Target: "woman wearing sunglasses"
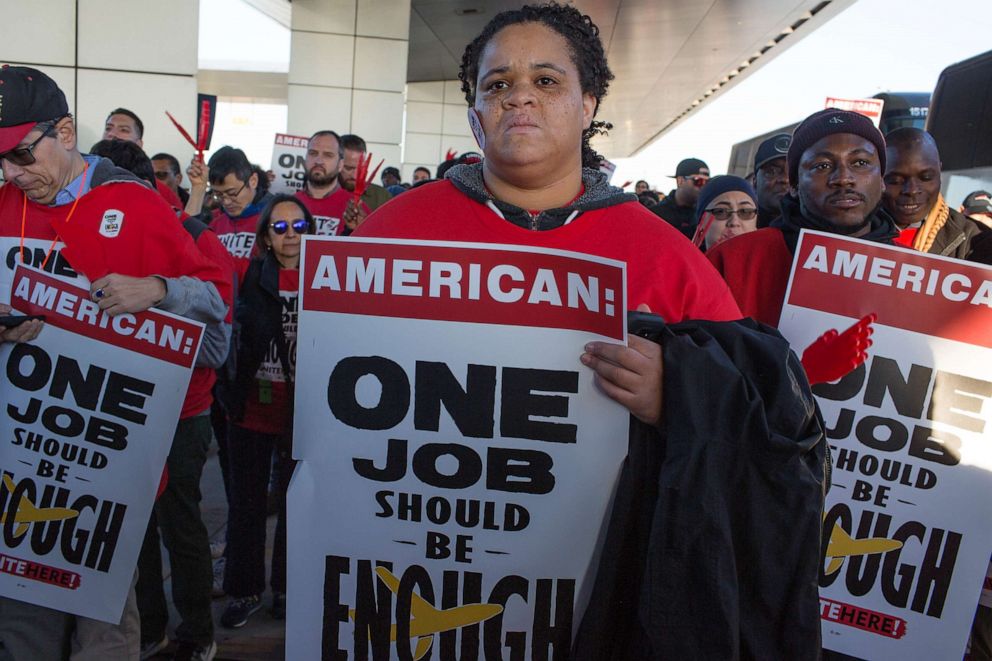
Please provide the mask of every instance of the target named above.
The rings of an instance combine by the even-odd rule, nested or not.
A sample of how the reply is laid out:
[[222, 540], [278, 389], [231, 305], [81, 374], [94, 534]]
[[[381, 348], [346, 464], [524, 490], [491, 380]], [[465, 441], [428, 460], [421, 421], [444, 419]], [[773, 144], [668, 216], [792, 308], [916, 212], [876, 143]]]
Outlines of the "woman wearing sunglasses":
[[[224, 591], [233, 598], [220, 619], [223, 627], [242, 627], [253, 613], [261, 608], [261, 596], [265, 588], [265, 544], [268, 488], [274, 450], [278, 455], [277, 468], [283, 493], [291, 476], [294, 464], [291, 457], [293, 387], [296, 361], [297, 297], [302, 235], [316, 232], [314, 218], [299, 199], [289, 195], [277, 195], [266, 205], [259, 218], [256, 239], [261, 255], [249, 263], [236, 307], [237, 329], [235, 343], [237, 369], [227, 404], [231, 422], [228, 455], [230, 481], [228, 541]], [[285, 616], [286, 550], [285, 502], [278, 517], [271, 569], [272, 616], [280, 619]]]
[[702, 189], [696, 207], [697, 228], [694, 243], [705, 250], [741, 234], [757, 230], [757, 196], [752, 186], [742, 178], [730, 175], [724, 175], [711, 178]]

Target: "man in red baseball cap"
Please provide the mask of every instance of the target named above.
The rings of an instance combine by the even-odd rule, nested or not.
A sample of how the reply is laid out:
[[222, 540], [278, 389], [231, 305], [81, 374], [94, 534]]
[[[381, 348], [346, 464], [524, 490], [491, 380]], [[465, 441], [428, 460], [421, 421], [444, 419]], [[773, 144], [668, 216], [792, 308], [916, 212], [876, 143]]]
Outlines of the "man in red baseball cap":
[[[18, 263], [45, 269], [52, 276], [89, 290], [91, 299], [110, 316], [138, 312], [153, 307], [207, 323], [196, 365], [215, 367], [226, 357], [230, 329], [224, 324], [231, 287], [230, 274], [201, 253], [161, 197], [134, 175], [113, 165], [109, 160], [78, 152], [75, 127], [62, 91], [45, 73], [26, 67], [5, 66], [0, 71], [0, 163], [7, 184], [0, 188], [0, 315], [9, 314], [13, 272]], [[140, 631], [133, 588], [120, 624], [110, 625], [0, 596], [0, 647], [17, 659], [60, 659], [70, 644], [89, 658], [136, 658], [140, 652]], [[188, 658], [210, 659], [216, 649], [209, 614], [210, 560], [207, 546], [203, 566], [208, 621], [188, 640], [181, 641], [180, 652], [185, 644]], [[170, 454], [208, 446], [210, 427], [206, 415], [180, 419]], [[0, 342], [32, 342], [42, 330], [42, 321], [31, 321], [12, 328], [0, 326]]]

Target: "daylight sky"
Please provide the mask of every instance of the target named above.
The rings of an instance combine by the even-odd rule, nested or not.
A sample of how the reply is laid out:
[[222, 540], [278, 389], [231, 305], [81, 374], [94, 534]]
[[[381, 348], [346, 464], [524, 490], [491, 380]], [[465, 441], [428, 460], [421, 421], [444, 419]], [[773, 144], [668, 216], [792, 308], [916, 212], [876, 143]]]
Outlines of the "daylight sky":
[[[613, 159], [618, 166], [613, 183], [645, 179], [663, 193], [671, 189], [675, 182], [667, 177], [682, 158], [693, 156], [706, 160], [714, 174], [725, 172], [733, 144], [798, 120], [823, 107], [825, 97], [864, 98], [883, 91], [931, 92], [943, 67], [992, 48], [992, 0], [857, 0], [854, 4], [722, 94], [713, 99], [633, 158]], [[200, 0], [199, 68], [288, 72], [290, 32], [240, 0]], [[286, 107], [244, 103], [219, 111], [216, 141], [243, 144], [250, 157], [264, 164], [271, 158], [271, 134], [285, 130]], [[227, 29], [237, 23], [238, 30]]]

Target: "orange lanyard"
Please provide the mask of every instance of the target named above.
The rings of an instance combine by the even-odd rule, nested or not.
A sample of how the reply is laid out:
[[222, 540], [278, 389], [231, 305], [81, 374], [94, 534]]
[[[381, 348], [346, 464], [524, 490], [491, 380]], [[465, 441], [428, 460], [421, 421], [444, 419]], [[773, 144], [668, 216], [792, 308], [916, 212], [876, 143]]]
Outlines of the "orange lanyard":
[[[85, 177], [88, 167], [88, 162], [84, 161], [84, 166], [82, 174], [80, 176], [80, 183], [73, 203], [65, 220], [65, 224], [69, 222], [73, 215], [82, 193], [85, 182]], [[20, 244], [20, 253], [21, 263], [25, 264], [24, 255], [24, 247], [26, 227], [26, 220], [27, 198], [26, 194], [22, 192], [23, 199]], [[60, 237], [56, 231], [56, 235], [49, 248], [42, 264], [42, 270], [46, 267], [56, 243]]]

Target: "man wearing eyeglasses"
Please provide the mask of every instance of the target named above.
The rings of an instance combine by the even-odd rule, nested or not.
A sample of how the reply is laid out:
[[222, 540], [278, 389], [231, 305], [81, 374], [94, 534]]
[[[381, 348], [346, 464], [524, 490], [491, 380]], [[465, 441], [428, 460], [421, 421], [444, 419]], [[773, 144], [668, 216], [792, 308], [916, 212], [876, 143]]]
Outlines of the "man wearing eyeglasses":
[[881, 205], [886, 157], [885, 139], [869, 118], [856, 113], [827, 108], [808, 117], [795, 129], [786, 157], [791, 193], [781, 198], [781, 215], [769, 227], [748, 233], [714, 247], [705, 254], [724, 277], [743, 314], [773, 327], [778, 325], [799, 233], [803, 228], [891, 244], [898, 233], [893, 219]]
[[195, 160], [190, 166], [191, 198], [186, 211], [192, 215], [200, 213], [200, 205], [207, 194], [219, 199], [220, 207], [214, 211], [210, 225], [233, 258], [239, 281], [243, 279], [254, 250], [255, 237], [260, 213], [271, 197], [259, 184], [259, 176], [243, 151], [229, 146], [224, 146], [212, 155], [206, 166], [210, 188], [206, 189], [202, 164]]
[[687, 238], [692, 239], [696, 229], [697, 221], [695, 209], [699, 196], [700, 189], [706, 184], [710, 176], [710, 171], [706, 163], [699, 159], [693, 158], [681, 160], [676, 169], [676, 188], [669, 193], [661, 202], [649, 209], [654, 213], [683, 233]]
[[[33, 68], [4, 66], [0, 71], [0, 161], [7, 184], [0, 188], [0, 245], [4, 258], [0, 265], [0, 314], [8, 314], [14, 267], [19, 263], [41, 268], [53, 276], [89, 289], [92, 300], [110, 316], [143, 311], [152, 306], [209, 324], [199, 356], [222, 355], [229, 337], [209, 330], [222, 326], [227, 310], [222, 296], [230, 296], [230, 279], [219, 266], [202, 254], [164, 202], [134, 175], [113, 165], [109, 160], [78, 152], [75, 127], [63, 93], [49, 77]], [[71, 641], [75, 658], [136, 658], [140, 649], [140, 629], [133, 588], [119, 625], [111, 625], [0, 597], [0, 649], [18, 659], [62, 659]], [[173, 450], [186, 438], [196, 441], [209, 437], [209, 423], [200, 416], [180, 421], [173, 442]], [[31, 321], [11, 329], [0, 327], [0, 342], [31, 342], [42, 330], [42, 321]], [[184, 641], [192, 651], [213, 649], [212, 624], [208, 621], [200, 639]], [[208, 591], [206, 612], [209, 619], [209, 550], [205, 566]]]

